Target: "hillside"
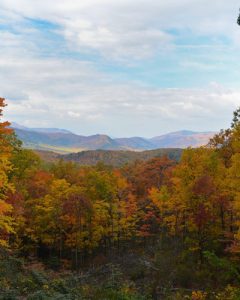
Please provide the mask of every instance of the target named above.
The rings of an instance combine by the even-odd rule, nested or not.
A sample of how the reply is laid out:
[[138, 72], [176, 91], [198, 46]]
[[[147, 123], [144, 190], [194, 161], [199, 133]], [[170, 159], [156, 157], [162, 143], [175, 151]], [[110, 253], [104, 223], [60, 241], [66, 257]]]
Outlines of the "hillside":
[[162, 149], [150, 150], [141, 152], [117, 150], [94, 150], [82, 151], [77, 153], [63, 154], [65, 155], [55, 153], [51, 151], [35, 150], [35, 151], [44, 161], [51, 162], [55, 162], [62, 158], [65, 161], [72, 161], [77, 163], [81, 165], [95, 165], [100, 162], [103, 162], [104, 164], [116, 166], [121, 166], [127, 163], [133, 162], [137, 160], [142, 160], [144, 161], [153, 158], [159, 157], [166, 156], [171, 159], [178, 161], [180, 158], [183, 149], [179, 149]]
[[140, 152], [129, 151], [125, 151], [119, 150], [121, 151], [106, 150], [84, 151], [77, 153], [73, 153], [65, 155], [57, 155], [52, 152], [38, 151], [37, 152], [44, 160], [51, 161], [55, 161], [59, 159], [62, 159], [66, 161], [71, 161], [76, 162], [81, 165], [95, 165], [100, 162], [103, 162], [104, 164], [116, 166], [121, 166], [127, 163], [133, 162], [137, 160], [142, 160], [144, 161], [152, 158], [166, 156], [171, 159], [179, 161], [183, 149], [175, 149], [159, 149]]

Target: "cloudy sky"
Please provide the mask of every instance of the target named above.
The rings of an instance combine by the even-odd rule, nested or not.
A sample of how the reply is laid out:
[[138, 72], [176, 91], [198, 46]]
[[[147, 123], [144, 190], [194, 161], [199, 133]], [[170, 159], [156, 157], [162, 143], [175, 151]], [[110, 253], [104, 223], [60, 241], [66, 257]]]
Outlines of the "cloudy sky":
[[118, 137], [125, 136], [144, 136], [149, 137], [176, 130], [185, 129], [200, 131], [213, 131], [228, 127], [231, 120], [233, 110], [240, 105], [240, 27], [236, 25], [236, 21], [240, 4], [238, 0], [220, 0], [214, 1], [202, 0], [76, 0], [0, 0], [0, 96], [7, 98], [6, 118], [29, 127], [54, 127], [65, 128], [84, 135], [103, 133]]

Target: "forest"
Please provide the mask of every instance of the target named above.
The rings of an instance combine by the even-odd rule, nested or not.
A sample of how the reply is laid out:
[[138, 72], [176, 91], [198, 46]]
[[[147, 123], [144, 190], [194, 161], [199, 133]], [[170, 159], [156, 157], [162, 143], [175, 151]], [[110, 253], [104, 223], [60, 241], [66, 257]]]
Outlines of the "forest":
[[227, 130], [222, 130], [211, 139], [208, 145], [198, 148], [189, 148], [183, 151], [179, 162], [166, 157], [153, 158], [145, 161], [138, 160], [119, 167], [99, 163], [94, 166], [82, 166], [78, 164], [61, 160], [54, 162], [45, 162], [33, 151], [22, 148], [21, 143], [9, 127], [10, 123], [2, 120], [5, 100], [0, 97], [0, 292], [0, 299], [117, 299], [121, 300], [182, 299], [202, 300], [207, 299], [222, 299], [231, 300], [240, 299], [240, 118], [240, 108], [234, 112], [232, 123]]

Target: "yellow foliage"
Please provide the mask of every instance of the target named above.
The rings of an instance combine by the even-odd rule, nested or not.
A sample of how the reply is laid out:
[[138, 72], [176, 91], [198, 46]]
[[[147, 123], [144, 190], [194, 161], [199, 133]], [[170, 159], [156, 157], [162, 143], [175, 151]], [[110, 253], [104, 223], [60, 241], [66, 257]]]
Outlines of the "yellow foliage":
[[205, 300], [207, 296], [207, 293], [200, 291], [193, 291], [191, 297], [192, 300]]

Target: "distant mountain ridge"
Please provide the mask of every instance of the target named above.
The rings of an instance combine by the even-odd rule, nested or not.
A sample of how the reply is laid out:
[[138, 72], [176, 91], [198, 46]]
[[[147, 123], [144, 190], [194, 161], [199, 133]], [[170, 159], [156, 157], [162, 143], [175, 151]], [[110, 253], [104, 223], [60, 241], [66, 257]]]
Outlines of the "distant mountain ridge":
[[18, 124], [19, 123], [12, 122], [10, 127], [16, 129], [24, 130], [33, 132], [50, 133], [72, 133], [72, 132], [65, 129], [53, 128], [31, 128]]
[[155, 137], [149, 139], [141, 137], [119, 138], [112, 138], [107, 135], [99, 134], [88, 136], [77, 135], [65, 129], [51, 128], [30, 128], [14, 123], [10, 126], [14, 129], [19, 139], [22, 140], [24, 147], [40, 150], [51, 151], [59, 153], [67, 153], [84, 151], [89, 150], [120, 150], [139, 151], [152, 150], [162, 148], [177, 148], [198, 147], [207, 144], [209, 140], [215, 133], [213, 132], [196, 132], [185, 130], [166, 134]]
[[213, 132], [196, 132], [185, 130], [181, 130], [183, 131], [179, 131], [166, 134], [150, 139], [151, 142], [159, 148], [166, 148], [171, 147], [175, 148], [175, 147], [179, 148], [196, 147], [202, 146], [208, 143], [209, 139], [212, 138], [215, 133]]

